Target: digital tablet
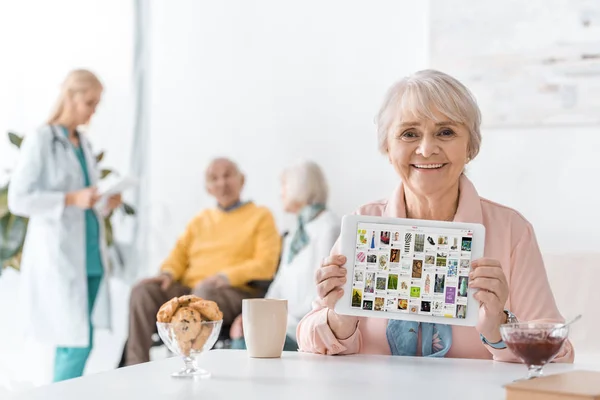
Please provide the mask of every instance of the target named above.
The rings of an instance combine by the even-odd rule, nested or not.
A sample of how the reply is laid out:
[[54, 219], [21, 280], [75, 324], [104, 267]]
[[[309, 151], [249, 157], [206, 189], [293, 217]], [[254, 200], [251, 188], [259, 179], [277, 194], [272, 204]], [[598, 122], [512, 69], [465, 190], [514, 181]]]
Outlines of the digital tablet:
[[471, 269], [471, 261], [482, 257], [484, 253], [485, 227], [480, 224], [352, 215], [346, 215], [342, 220], [340, 245], [342, 254], [347, 257], [346, 266], [348, 273], [343, 296], [336, 304], [335, 311], [339, 314], [407, 320], [468, 326], [476, 326], [479, 310], [479, 302], [473, 298], [474, 289], [468, 289], [468, 276]]

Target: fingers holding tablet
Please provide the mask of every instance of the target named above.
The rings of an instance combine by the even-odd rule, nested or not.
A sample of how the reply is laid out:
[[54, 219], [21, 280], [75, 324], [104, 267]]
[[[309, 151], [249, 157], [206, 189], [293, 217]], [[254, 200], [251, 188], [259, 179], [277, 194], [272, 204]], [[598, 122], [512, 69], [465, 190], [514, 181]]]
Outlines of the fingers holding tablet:
[[322, 267], [317, 270], [316, 275], [316, 283], [318, 284], [328, 279], [335, 278], [339, 278], [346, 277], [347, 273], [346, 268], [340, 266], [334, 265], [328, 265]]
[[509, 293], [508, 283], [501, 264], [498, 260], [489, 258], [476, 259], [472, 263], [472, 270], [469, 275], [469, 287], [478, 290], [474, 295], [475, 299], [480, 302], [480, 315], [477, 327], [478, 331], [487, 338], [499, 338], [499, 326], [505, 322], [506, 316], [503, 311], [507, 301]]
[[323, 260], [323, 261], [321, 266], [324, 267], [333, 265], [341, 267], [345, 264], [347, 260], [345, 256], [343, 255], [332, 255], [327, 257]]
[[328, 308], [334, 308], [336, 302], [342, 297], [343, 291], [341, 287], [347, 280], [344, 278], [333, 278], [322, 282], [317, 285], [317, 292], [320, 298], [324, 300]]
[[346, 257], [342, 255], [336, 255], [325, 258], [321, 267], [316, 272], [317, 295], [323, 300], [327, 307], [333, 309], [337, 301], [342, 297], [343, 293], [342, 286], [347, 282], [347, 270], [343, 266], [346, 262]]

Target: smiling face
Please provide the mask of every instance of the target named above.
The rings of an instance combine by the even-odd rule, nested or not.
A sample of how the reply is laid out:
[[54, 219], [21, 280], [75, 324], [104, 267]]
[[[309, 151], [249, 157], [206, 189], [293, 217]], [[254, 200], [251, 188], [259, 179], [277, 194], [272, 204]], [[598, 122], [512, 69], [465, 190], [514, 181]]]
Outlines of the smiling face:
[[470, 135], [468, 129], [463, 125], [452, 121], [446, 116], [436, 110], [431, 110], [434, 119], [415, 117], [412, 113], [401, 115], [394, 127], [388, 134], [388, 156], [391, 163], [407, 188], [418, 196], [431, 196], [449, 191], [458, 184], [458, 180], [464, 169], [468, 156]]
[[377, 117], [379, 149], [389, 160], [404, 183], [407, 194], [430, 198], [423, 205], [427, 208], [438, 209], [445, 203], [436, 203], [432, 197], [437, 197], [447, 203], [449, 194], [458, 193], [458, 182], [466, 163], [477, 156], [481, 143], [481, 114], [475, 98], [469, 90], [458, 80], [442, 72], [434, 70], [423, 70], [408, 76], [395, 83], [387, 92]]
[[219, 205], [224, 208], [230, 207], [239, 201], [244, 182], [244, 177], [232, 161], [225, 159], [215, 159], [208, 168], [206, 174], [206, 187], [208, 192], [215, 197]]

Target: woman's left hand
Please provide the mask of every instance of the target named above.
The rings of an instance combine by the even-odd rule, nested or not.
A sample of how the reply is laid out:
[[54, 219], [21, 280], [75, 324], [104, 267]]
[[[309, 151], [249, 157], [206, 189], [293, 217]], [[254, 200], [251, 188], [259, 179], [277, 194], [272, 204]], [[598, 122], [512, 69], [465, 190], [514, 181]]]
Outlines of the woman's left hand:
[[121, 194], [117, 194], [110, 196], [108, 199], [107, 206], [109, 210], [110, 211], [114, 210], [122, 204], [122, 198]]
[[481, 258], [472, 262], [472, 270], [469, 276], [469, 288], [480, 289], [474, 294], [474, 298], [480, 302], [479, 319], [476, 329], [491, 343], [499, 342], [501, 339], [499, 328], [506, 320], [506, 315], [504, 311], [508, 297], [509, 291], [507, 280], [499, 261], [491, 258]]

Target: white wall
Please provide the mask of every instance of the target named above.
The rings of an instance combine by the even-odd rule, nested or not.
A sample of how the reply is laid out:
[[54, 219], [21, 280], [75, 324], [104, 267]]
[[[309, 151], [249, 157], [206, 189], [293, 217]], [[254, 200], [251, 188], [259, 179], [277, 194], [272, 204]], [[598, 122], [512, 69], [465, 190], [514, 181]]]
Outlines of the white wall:
[[331, 183], [331, 205], [340, 215], [352, 211], [362, 203], [388, 195], [393, 189], [395, 178], [384, 157], [377, 153], [373, 120], [385, 90], [395, 79], [426, 65], [427, 44], [426, 2], [390, 1], [307, 1], [296, 3], [273, 0], [209, 2], [183, 0], [175, 2], [154, 2], [152, 13], [152, 103], [151, 107], [152, 155], [151, 199], [154, 228], [151, 234], [151, 271], [155, 271], [190, 218], [202, 208], [213, 204], [203, 189], [204, 170], [210, 158], [216, 155], [226, 155], [236, 160], [247, 175], [246, 197], [268, 206], [274, 211], [282, 228], [285, 224], [279, 201], [279, 174], [284, 166], [295, 159], [308, 157], [321, 164]]
[[131, 83], [133, 36], [133, 13], [132, 2], [115, 0], [54, 0], [50, 2], [42, 0], [21, 0], [17, 2], [5, 1], [0, 3], [0, 85], [0, 169], [11, 168], [17, 156], [5, 136], [8, 129], [27, 134], [42, 125], [49, 115], [62, 82], [68, 71], [74, 68], [89, 68], [98, 74], [105, 86], [103, 99], [92, 122], [90, 133], [94, 148], [107, 150], [104, 163], [123, 171], [128, 168], [132, 125], [132, 102]]
[[[278, 174], [288, 162], [299, 157], [311, 157], [323, 166], [332, 186], [331, 206], [339, 215], [351, 211], [361, 204], [388, 195], [397, 181], [384, 157], [377, 153], [373, 119], [386, 88], [397, 78], [428, 65], [429, 24], [427, 2], [381, 1], [366, 3], [359, 1], [304, 2], [296, 5], [274, 1], [257, 1], [198, 2], [188, 1], [154, 3], [152, 23], [152, 190], [153, 220], [151, 270], [155, 270], [191, 216], [211, 202], [202, 185], [204, 167], [211, 157], [222, 154], [232, 156], [248, 174], [247, 197], [272, 207], [283, 229], [284, 221], [280, 206]], [[600, 222], [600, 212], [589, 189], [600, 170], [594, 156], [600, 141], [600, 127], [561, 127], [524, 129], [485, 129], [481, 155], [469, 166], [469, 174], [483, 196], [518, 209], [533, 223], [543, 251], [563, 252], [593, 249], [598, 237], [594, 224], [573, 223], [574, 219]]]
[[[90, 133], [94, 148], [107, 150], [103, 165], [126, 173], [129, 165], [132, 131], [132, 99], [131, 86], [133, 35], [133, 2], [120, 0], [20, 0], [0, 2], [0, 108], [0, 183], [4, 183], [8, 177], [6, 170], [12, 168], [18, 154], [5, 136], [8, 129], [27, 134], [44, 123], [58, 94], [60, 84], [69, 70], [80, 67], [89, 68], [98, 74], [105, 86], [103, 99], [92, 122]], [[18, 294], [19, 274], [6, 270], [0, 278], [0, 307], [3, 317], [0, 323], [0, 389], [8, 380], [22, 380], [37, 384], [49, 383], [52, 375], [53, 349], [22, 341], [21, 332], [8, 324], [19, 310], [14, 301]], [[113, 368], [118, 359], [125, 318], [123, 312], [129, 290], [116, 282], [113, 303], [117, 324], [115, 334], [100, 331], [96, 338], [96, 349], [91, 356], [88, 373]]]
[[534, 226], [541, 249], [546, 254], [561, 254], [579, 252], [598, 252], [598, 238], [597, 227], [600, 222], [600, 210], [593, 186], [600, 175], [600, 164], [596, 161], [600, 142], [600, 127], [565, 127], [531, 129], [489, 130], [483, 132], [482, 152], [470, 166], [469, 174], [475, 183], [480, 195], [515, 208], [523, 214]]

